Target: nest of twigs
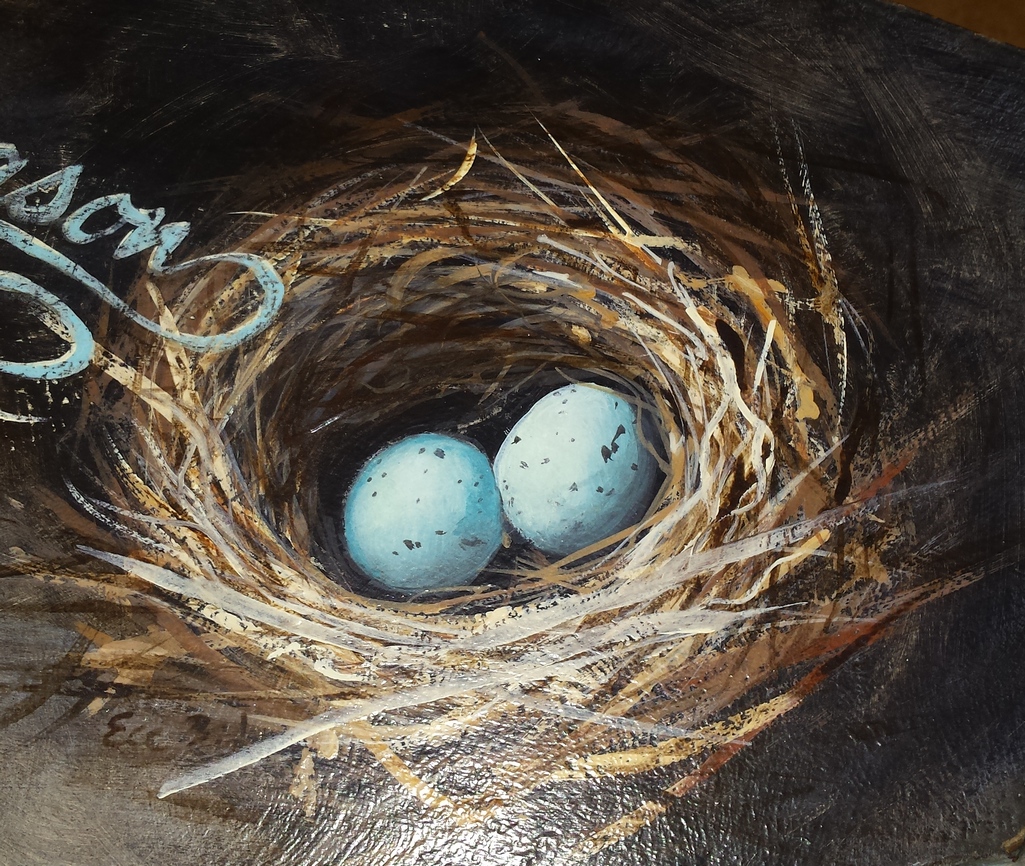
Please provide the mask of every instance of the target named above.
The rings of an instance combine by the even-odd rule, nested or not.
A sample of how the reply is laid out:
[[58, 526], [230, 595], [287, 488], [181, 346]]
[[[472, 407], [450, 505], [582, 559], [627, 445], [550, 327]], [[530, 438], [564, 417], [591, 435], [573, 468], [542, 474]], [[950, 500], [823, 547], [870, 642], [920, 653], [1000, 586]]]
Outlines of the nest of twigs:
[[[108, 581], [150, 591], [246, 678], [238, 693], [301, 697], [308, 719], [250, 749], [169, 783], [164, 794], [210, 779], [301, 740], [330, 755], [324, 737], [360, 739], [412, 794], [466, 823], [509, 809], [544, 785], [674, 768], [663, 792], [679, 796], [805, 695], [845, 653], [930, 590], [890, 576], [886, 557], [901, 536], [890, 517], [899, 504], [884, 494], [892, 472], [880, 454], [858, 457], [846, 435], [870, 393], [867, 339], [839, 291], [813, 198], [799, 160], [766, 168], [695, 140], [662, 143], [607, 119], [569, 110], [539, 121], [521, 118], [488, 138], [464, 129], [459, 142], [401, 123], [368, 132], [332, 189], [262, 221], [240, 248], [269, 258], [287, 285], [284, 305], [267, 331], [231, 353], [199, 355], [158, 340], [134, 369], [117, 359], [137, 350], [139, 334], [106, 337], [86, 434], [92, 444], [93, 495], [80, 500], [120, 533], [124, 549], [97, 554], [128, 574]], [[409, 598], [376, 594], [348, 561], [340, 539], [341, 496], [364, 459], [389, 441], [419, 430], [449, 431], [474, 439], [493, 457], [502, 436], [533, 399], [568, 381], [601, 382], [631, 396], [646, 416], [665, 481], [641, 522], [587, 550], [553, 562], [514, 537], [474, 584]], [[205, 334], [226, 331], [261, 299], [252, 279], [221, 267], [185, 285], [137, 285], [135, 304], [168, 327]], [[664, 808], [657, 797], [590, 837], [589, 851], [629, 834]]]

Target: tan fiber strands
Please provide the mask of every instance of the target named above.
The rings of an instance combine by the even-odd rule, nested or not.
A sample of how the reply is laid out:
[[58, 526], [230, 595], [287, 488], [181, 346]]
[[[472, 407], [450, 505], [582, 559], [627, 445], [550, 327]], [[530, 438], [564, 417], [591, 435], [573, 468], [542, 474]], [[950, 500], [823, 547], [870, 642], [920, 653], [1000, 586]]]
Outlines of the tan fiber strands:
[[[568, 108], [542, 120], [519, 118], [498, 133], [460, 132], [461, 144], [401, 123], [370, 129], [329, 191], [264, 220], [243, 246], [270, 258], [287, 284], [286, 306], [268, 331], [229, 356], [199, 355], [156, 343], [136, 369], [124, 363], [130, 340], [108, 336], [95, 383], [105, 418], [88, 422], [98, 494], [80, 500], [125, 537], [124, 549], [94, 554], [116, 567], [104, 583], [156, 599], [223, 661], [217, 693], [300, 705], [307, 722], [282, 720], [279, 734], [165, 785], [163, 795], [222, 776], [292, 744], [344, 737], [362, 742], [409, 793], [465, 825], [478, 822], [558, 784], [674, 770], [663, 796], [681, 795], [802, 698], [849, 649], [873, 638], [892, 616], [949, 587], [924, 586], [886, 566], [908, 538], [900, 494], [889, 487], [906, 457], [853, 454], [846, 437], [865, 387], [866, 358], [849, 358], [848, 322], [809, 189], [798, 198], [786, 176], [759, 180], [757, 171], [721, 178], [699, 160], [702, 149], [662, 142], [605, 118]], [[458, 402], [454, 431], [472, 437], [540, 383], [597, 379], [630, 395], [641, 411], [666, 478], [645, 517], [626, 532], [559, 562], [516, 545], [473, 585], [407, 599], [374, 598], [348, 564], [324, 504], [332, 500], [319, 466], [341, 448], [360, 454], [401, 434], [403, 414]], [[225, 330], [256, 294], [250, 282], [218, 269], [186, 287], [173, 304], [151, 286], [139, 285], [136, 301], [168, 326], [205, 334]], [[591, 837], [587, 851], [613, 844], [666, 810], [658, 797]], [[84, 663], [132, 666], [131, 656], [100, 647]], [[312, 809], [310, 753], [304, 752], [298, 797]], [[476, 772], [477, 792], [469, 797], [448, 782]], [[254, 660], [232, 680], [239, 651]], [[424, 745], [442, 760], [419, 761]], [[490, 736], [502, 727], [524, 736]]]

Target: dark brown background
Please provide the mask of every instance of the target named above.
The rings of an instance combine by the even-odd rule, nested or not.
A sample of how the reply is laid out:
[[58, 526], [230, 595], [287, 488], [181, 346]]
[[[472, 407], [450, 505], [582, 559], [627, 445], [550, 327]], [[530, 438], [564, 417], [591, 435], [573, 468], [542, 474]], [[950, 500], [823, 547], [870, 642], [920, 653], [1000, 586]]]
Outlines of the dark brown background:
[[[480, 125], [487, 127], [486, 93], [526, 101], [519, 76], [476, 36], [481, 30], [532, 75], [552, 100], [570, 99], [641, 126], [655, 113], [771, 155], [773, 119], [798, 123], [841, 283], [875, 330], [908, 427], [938, 424], [944, 435], [930, 448], [917, 480], [951, 482], [921, 495], [923, 556], [907, 565], [937, 576], [977, 569], [986, 579], [921, 611], [849, 663], [817, 692], [652, 827], [597, 859], [600, 864], [845, 864], [863, 866], [1000, 860], [1000, 844], [1025, 825], [1025, 595], [1022, 564], [1025, 515], [1025, 284], [1025, 54], [895, 6], [864, 0], [638, 0], [628, 3], [581, 0], [433, 0], [369, 3], [364, 0], [176, 0], [150, 5], [115, 0], [0, 0], [0, 140], [17, 142], [39, 173], [78, 160], [88, 167], [83, 193], [129, 190], [139, 202], [167, 207], [172, 218], [191, 219], [279, 201], [279, 166], [300, 166], [343, 145], [346, 112], [377, 117], [457, 95], [481, 99]], [[356, 747], [322, 770], [328, 790], [317, 822], [306, 822], [285, 791], [298, 753], [293, 751], [183, 797], [157, 801], [153, 792], [169, 777], [254, 735], [223, 706], [119, 698], [95, 715], [68, 715], [85, 686], [73, 682], [46, 700], [45, 688], [61, 682], [60, 659], [77, 644], [74, 622], [98, 615], [82, 600], [7, 573], [0, 581], [0, 712], [40, 706], [0, 727], [0, 864], [292, 864], [393, 866], [557, 866], [563, 851], [533, 825], [494, 827], [483, 838], [448, 838]], [[32, 509], [33, 490], [64, 491], [55, 443], [0, 431], [1, 544], [39, 552], [72, 548], [76, 530]], [[576, 793], [538, 821], [555, 832], [569, 815], [601, 815], [595, 799]], [[969, 409], [955, 425], [941, 422], [952, 405], [968, 398]], [[405, 827], [419, 849], [391, 842]], [[28, 504], [30, 517], [6, 504], [8, 495]], [[621, 795], [639, 794], [632, 780]]]

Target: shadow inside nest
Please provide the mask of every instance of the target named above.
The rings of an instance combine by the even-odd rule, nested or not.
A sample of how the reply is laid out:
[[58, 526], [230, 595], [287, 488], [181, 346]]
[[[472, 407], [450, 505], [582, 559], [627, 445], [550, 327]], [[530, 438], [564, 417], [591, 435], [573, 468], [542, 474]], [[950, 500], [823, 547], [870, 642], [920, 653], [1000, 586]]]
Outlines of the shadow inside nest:
[[[516, 368], [493, 356], [470, 359], [470, 364], [452, 344], [464, 339], [475, 345], [488, 346], [488, 341], [472, 333], [463, 337], [449, 335], [442, 343], [442, 349], [455, 370], [474, 369], [476, 382], [455, 384], [435, 370], [419, 369], [417, 395], [409, 400], [405, 387], [410, 383], [408, 367], [391, 375], [401, 383], [392, 388], [386, 374], [381, 376], [380, 393], [403, 393], [403, 402], [369, 410], [375, 413], [374, 423], [346, 418], [318, 406], [313, 417], [329, 416], [319, 424], [318, 442], [294, 473], [309, 512], [319, 517], [310, 530], [315, 559], [322, 563], [341, 563], [328, 571], [348, 589], [360, 595], [403, 604], [459, 599], [466, 614], [483, 613], [514, 597], [523, 604], [547, 594], [560, 594], [559, 587], [540, 584], [531, 596], [526, 587], [531, 572], [541, 572], [561, 559], [541, 552], [507, 522], [502, 546], [468, 591], [466, 587], [444, 588], [417, 593], [395, 592], [365, 577], [348, 555], [342, 540], [342, 516], [345, 499], [361, 466], [385, 445], [416, 433], [442, 433], [471, 442], [493, 459], [514, 422], [543, 396], [566, 384], [585, 382], [608, 388], [621, 388], [623, 384], [599, 370], [568, 366], [587, 363], [588, 357], [565, 355], [562, 366], [552, 369], [541, 366]], [[649, 410], [641, 416], [648, 430], [647, 440], [664, 461], [665, 448]], [[614, 543], [585, 555], [583, 563], [596, 561], [616, 548]], [[304, 485], [299, 479], [316, 479]], [[573, 591], [566, 585], [560, 593]]]

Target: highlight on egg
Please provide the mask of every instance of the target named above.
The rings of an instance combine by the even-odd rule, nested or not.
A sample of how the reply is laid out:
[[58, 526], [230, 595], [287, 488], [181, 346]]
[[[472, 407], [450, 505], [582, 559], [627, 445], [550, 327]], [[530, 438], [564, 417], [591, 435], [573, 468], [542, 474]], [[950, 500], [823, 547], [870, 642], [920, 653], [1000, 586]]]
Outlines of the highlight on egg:
[[524, 538], [549, 555], [564, 556], [595, 544], [638, 521], [652, 502], [659, 475], [657, 462], [644, 441], [634, 403], [625, 395], [596, 385], [573, 384], [558, 389], [539, 399], [511, 429], [496, 457], [494, 468], [506, 517]]
[[388, 590], [410, 593], [464, 585], [473, 581], [493, 557], [502, 541], [501, 501], [488, 457], [471, 443], [442, 434], [430, 433], [410, 436], [378, 452], [362, 466], [345, 500], [343, 537], [350, 557], [364, 574]]

